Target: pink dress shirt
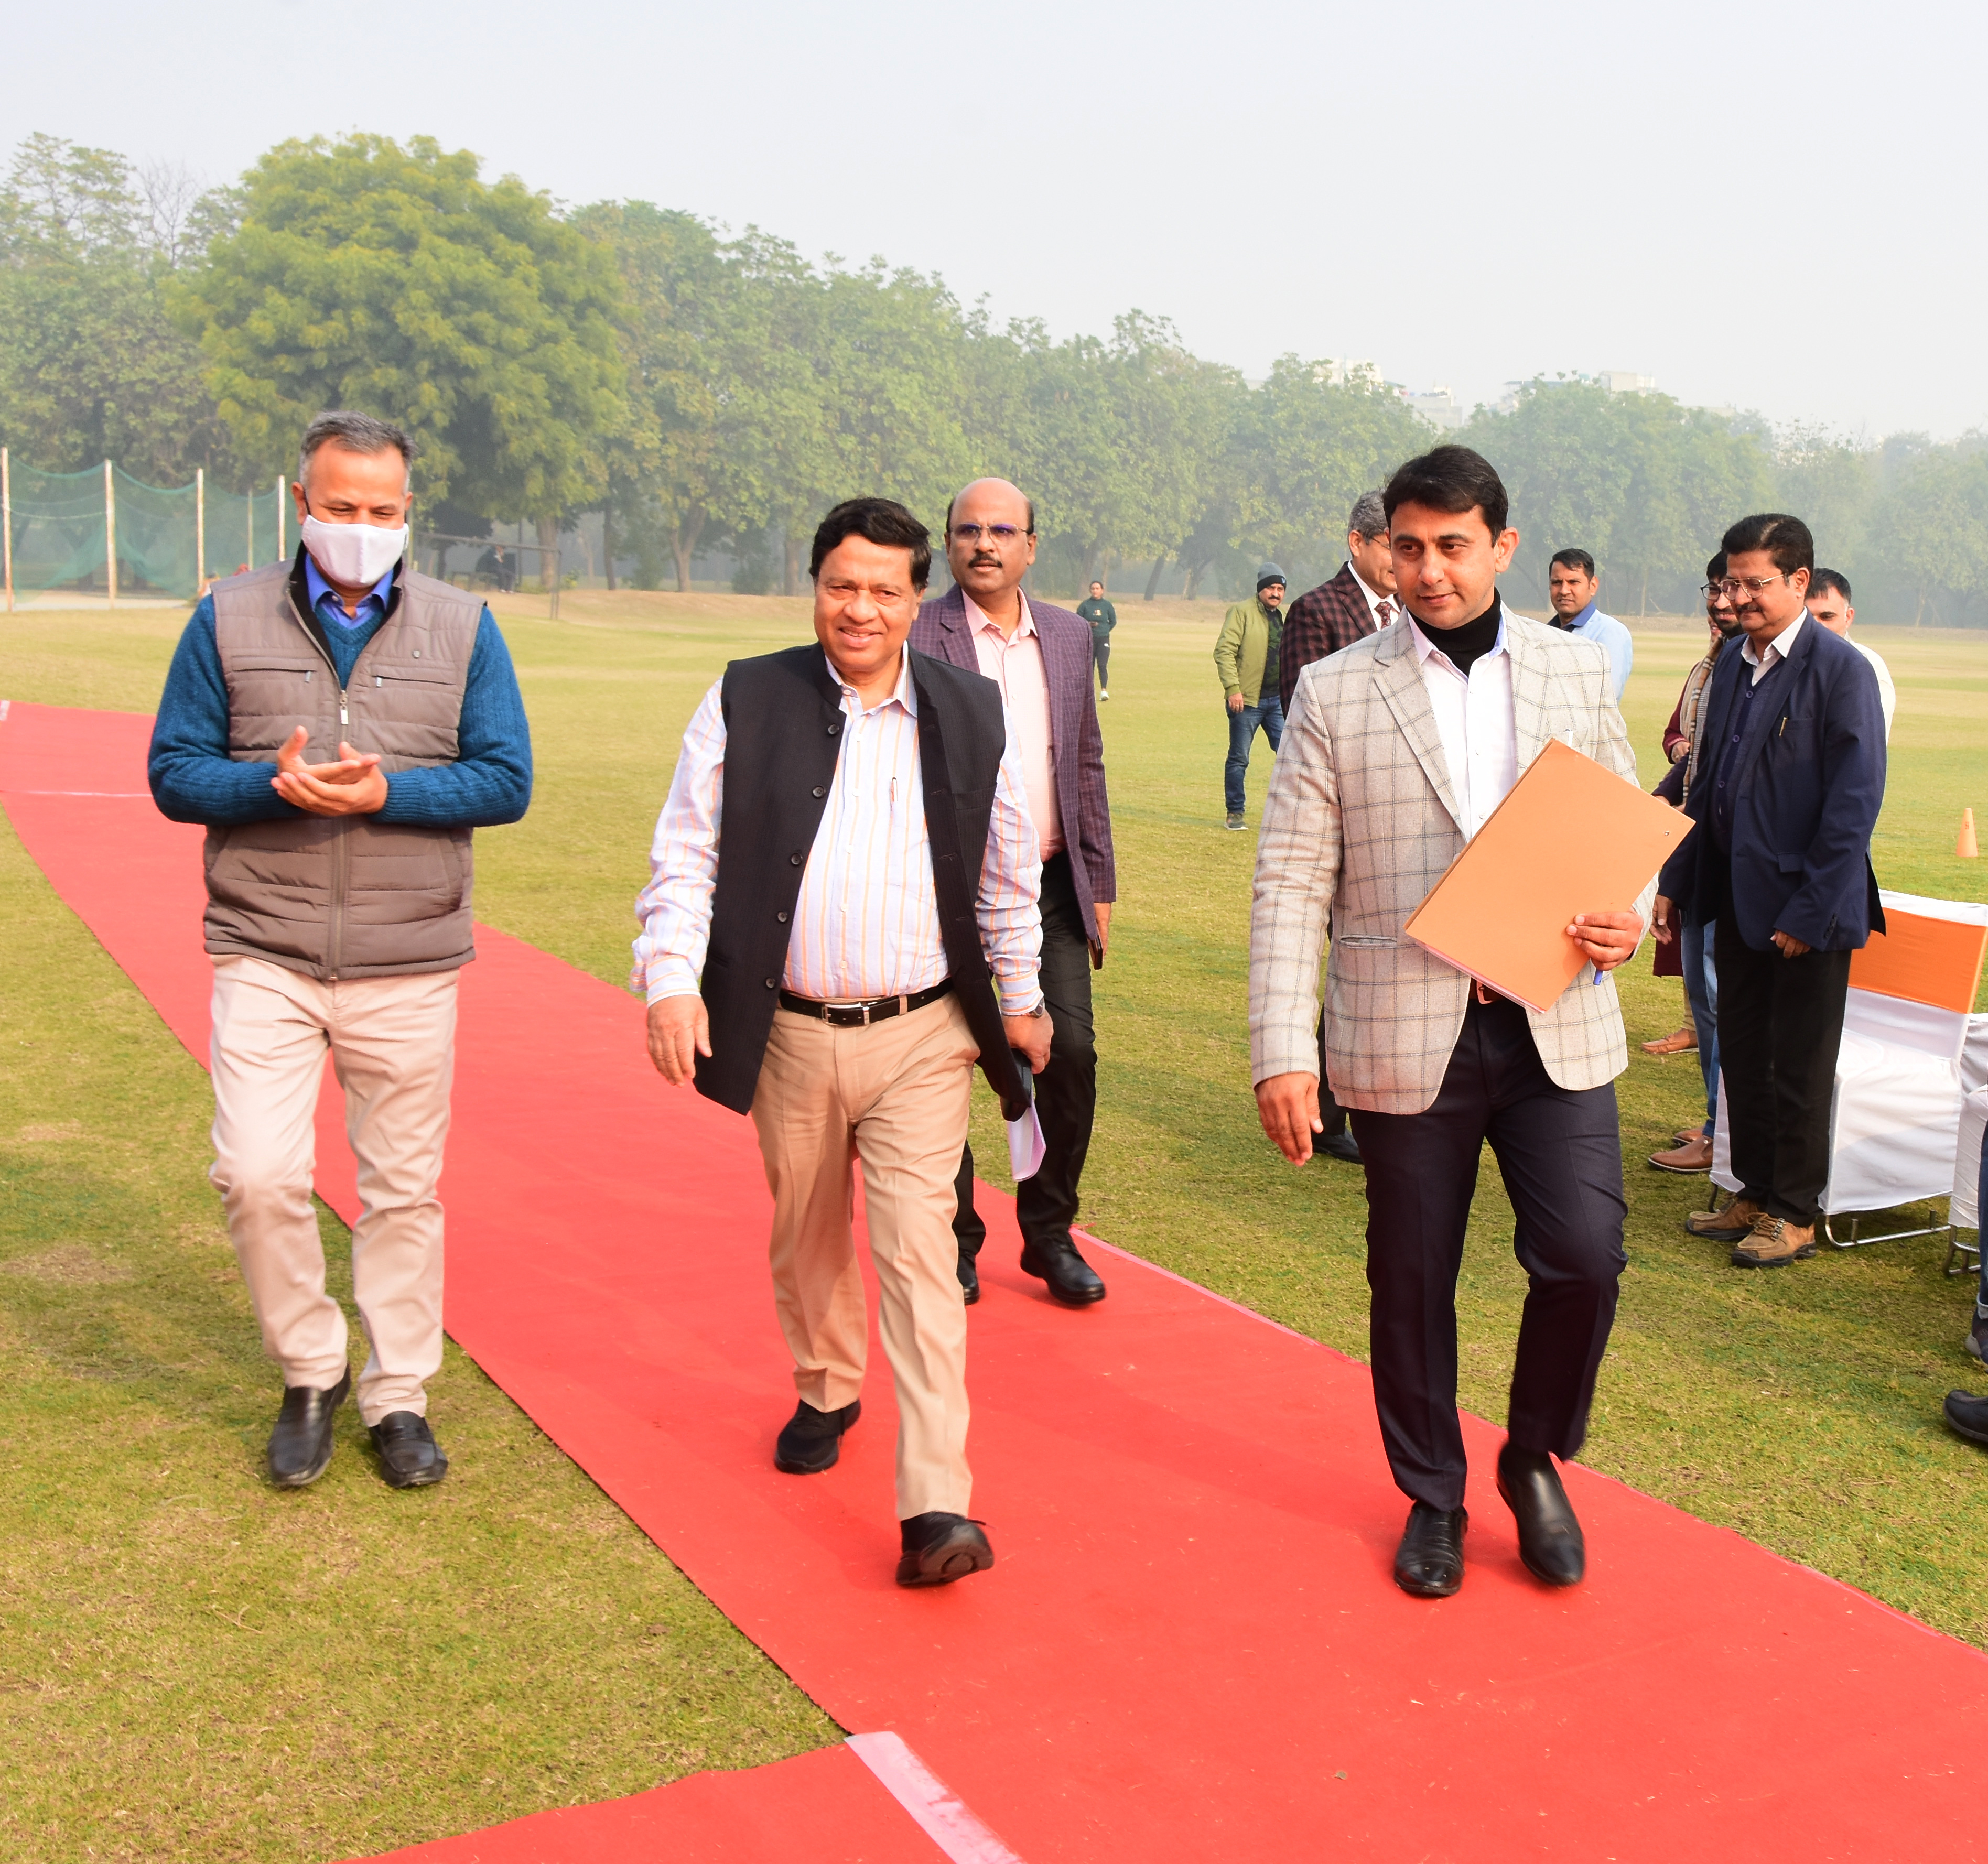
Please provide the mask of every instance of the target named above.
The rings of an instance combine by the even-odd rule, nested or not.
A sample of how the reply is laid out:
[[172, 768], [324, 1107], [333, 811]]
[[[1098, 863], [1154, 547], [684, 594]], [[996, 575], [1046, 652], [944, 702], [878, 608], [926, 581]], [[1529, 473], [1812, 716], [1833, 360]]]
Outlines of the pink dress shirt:
[[1008, 712], [1013, 748], [1019, 757], [1027, 806], [1043, 861], [1064, 849], [1065, 840], [1056, 784], [1048, 679], [1040, 641], [1026, 596], [1019, 596], [1021, 617], [1012, 636], [1004, 636], [999, 626], [961, 589], [980, 672], [999, 686]]

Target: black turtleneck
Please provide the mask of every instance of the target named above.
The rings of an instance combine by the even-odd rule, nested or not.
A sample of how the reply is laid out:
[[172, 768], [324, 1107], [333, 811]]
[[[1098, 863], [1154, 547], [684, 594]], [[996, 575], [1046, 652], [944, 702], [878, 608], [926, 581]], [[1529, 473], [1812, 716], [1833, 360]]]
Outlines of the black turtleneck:
[[1472, 664], [1496, 647], [1501, 621], [1501, 603], [1494, 589], [1489, 607], [1478, 617], [1452, 629], [1434, 628], [1412, 615], [1414, 624], [1427, 641], [1440, 650], [1467, 678]]

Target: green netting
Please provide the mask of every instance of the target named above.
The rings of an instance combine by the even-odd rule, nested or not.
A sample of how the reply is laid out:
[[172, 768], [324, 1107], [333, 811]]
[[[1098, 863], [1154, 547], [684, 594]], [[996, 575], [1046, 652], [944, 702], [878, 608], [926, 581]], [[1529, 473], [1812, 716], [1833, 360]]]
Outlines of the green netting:
[[[116, 592], [123, 597], [193, 597], [202, 579], [196, 573], [196, 538], [203, 501], [194, 486], [154, 488], [113, 466], [107, 489], [103, 468], [54, 474], [10, 460], [8, 496], [12, 581], [17, 601], [67, 593], [100, 600], [111, 591], [107, 539], [114, 522], [117, 563]], [[205, 571], [209, 578], [278, 559], [295, 541], [295, 519], [274, 484], [252, 494], [230, 491], [208, 484], [204, 491]]]

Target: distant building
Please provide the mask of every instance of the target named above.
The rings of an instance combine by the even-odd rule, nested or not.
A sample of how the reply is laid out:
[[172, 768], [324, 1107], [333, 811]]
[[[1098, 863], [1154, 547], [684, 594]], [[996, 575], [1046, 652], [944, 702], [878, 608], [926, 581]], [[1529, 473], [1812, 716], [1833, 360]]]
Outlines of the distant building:
[[1403, 398], [1414, 411], [1441, 431], [1453, 431], [1464, 426], [1468, 412], [1459, 405], [1450, 388], [1445, 385], [1418, 391], [1402, 390]]
[[1655, 377], [1632, 371], [1602, 371], [1594, 379], [1611, 394], [1655, 393], [1657, 387]]

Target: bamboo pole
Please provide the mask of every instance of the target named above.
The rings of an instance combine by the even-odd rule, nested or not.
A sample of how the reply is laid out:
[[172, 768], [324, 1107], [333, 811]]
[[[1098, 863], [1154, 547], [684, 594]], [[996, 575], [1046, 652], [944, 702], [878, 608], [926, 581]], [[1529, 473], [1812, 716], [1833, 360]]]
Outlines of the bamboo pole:
[[195, 485], [195, 601], [198, 601], [205, 591], [206, 576], [205, 534], [205, 504], [204, 469], [197, 468]]
[[8, 454], [7, 448], [0, 446], [0, 530], [4, 530], [4, 569], [6, 612], [15, 613], [15, 596], [12, 569], [11, 497]]
[[277, 547], [276, 560], [281, 562], [287, 555], [286, 539], [285, 514], [283, 509], [284, 483], [282, 474], [278, 474], [276, 482], [276, 519], [277, 531]]
[[107, 459], [104, 464], [107, 586], [107, 607], [115, 610], [117, 589], [116, 524], [113, 466]]
[[253, 499], [255, 495], [252, 490], [244, 496], [246, 514], [246, 540], [245, 551], [245, 566], [252, 569], [255, 566], [253, 517]]

